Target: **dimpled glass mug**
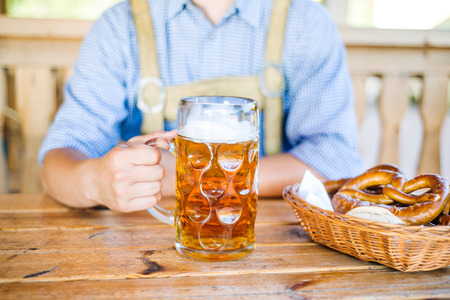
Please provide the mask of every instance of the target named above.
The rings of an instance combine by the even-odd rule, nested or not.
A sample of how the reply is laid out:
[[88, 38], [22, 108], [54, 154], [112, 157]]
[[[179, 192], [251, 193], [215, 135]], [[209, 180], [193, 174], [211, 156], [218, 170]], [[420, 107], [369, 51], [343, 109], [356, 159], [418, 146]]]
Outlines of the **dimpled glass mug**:
[[227, 260], [240, 258], [252, 252], [255, 246], [254, 227], [257, 209], [258, 185], [259, 127], [259, 114], [257, 104], [254, 100], [244, 98], [218, 96], [190, 97], [181, 99], [178, 107], [177, 126], [177, 136], [174, 142], [159, 138], [148, 141], [147, 145], [163, 147], [176, 156], [176, 211], [168, 211], [158, 206], [153, 207], [148, 210], [155, 218], [176, 226], [176, 250], [185, 256], [209, 260]]

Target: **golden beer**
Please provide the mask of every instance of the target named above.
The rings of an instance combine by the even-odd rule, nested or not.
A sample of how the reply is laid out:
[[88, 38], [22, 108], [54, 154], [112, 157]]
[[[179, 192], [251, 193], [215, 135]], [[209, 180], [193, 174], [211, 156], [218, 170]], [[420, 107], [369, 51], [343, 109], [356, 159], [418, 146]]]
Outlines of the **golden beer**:
[[255, 242], [254, 227], [256, 215], [257, 191], [258, 141], [258, 136], [242, 141], [220, 142], [220, 138], [211, 142], [200, 140], [195, 140], [178, 134], [175, 142], [176, 154], [176, 209], [175, 213], [176, 239], [176, 247], [179, 252], [192, 257], [215, 260], [240, 258], [253, 251]]
[[255, 100], [246, 98], [222, 96], [193, 96], [180, 99], [177, 112], [177, 136], [174, 142], [161, 137], [155, 137], [145, 143], [150, 146], [166, 149], [176, 157], [176, 207], [174, 211], [164, 209], [157, 205], [147, 209], [158, 220], [176, 226], [176, 240], [175, 245], [178, 252], [188, 257], [209, 260], [229, 260], [243, 257], [254, 250], [255, 240], [254, 228], [256, 216], [256, 206], [258, 194], [258, 176], [259, 132], [260, 128], [258, 107]]

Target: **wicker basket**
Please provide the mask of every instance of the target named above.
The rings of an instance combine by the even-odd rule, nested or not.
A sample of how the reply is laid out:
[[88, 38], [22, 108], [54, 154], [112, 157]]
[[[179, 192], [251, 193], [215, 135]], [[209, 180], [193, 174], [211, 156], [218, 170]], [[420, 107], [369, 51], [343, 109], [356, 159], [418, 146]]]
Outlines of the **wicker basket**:
[[287, 186], [283, 192], [283, 197], [293, 208], [295, 214], [301, 225], [313, 241], [365, 261], [376, 262], [391, 267], [403, 272], [426, 271], [445, 267], [450, 264], [450, 226], [408, 226], [370, 221], [358, 218], [324, 210], [309, 204], [295, 195], [292, 190], [292, 186]]

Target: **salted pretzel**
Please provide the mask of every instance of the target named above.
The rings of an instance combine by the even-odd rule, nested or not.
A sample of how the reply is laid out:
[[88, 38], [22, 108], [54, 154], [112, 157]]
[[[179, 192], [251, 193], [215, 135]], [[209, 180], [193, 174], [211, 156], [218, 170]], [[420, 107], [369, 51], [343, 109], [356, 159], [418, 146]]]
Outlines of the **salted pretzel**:
[[[344, 214], [357, 207], [362, 206], [379, 206], [387, 209], [406, 224], [411, 225], [418, 225], [427, 224], [439, 216], [440, 212], [448, 213], [450, 196], [449, 195], [449, 186], [445, 179], [438, 175], [432, 174], [421, 175], [407, 181], [402, 173], [394, 169], [389, 170], [378, 167], [369, 170], [361, 175], [345, 182], [336, 194], [332, 197], [332, 205], [336, 211]], [[421, 195], [413, 195], [410, 193], [423, 188], [430, 189]], [[379, 187], [378, 193], [369, 192], [372, 187]]]

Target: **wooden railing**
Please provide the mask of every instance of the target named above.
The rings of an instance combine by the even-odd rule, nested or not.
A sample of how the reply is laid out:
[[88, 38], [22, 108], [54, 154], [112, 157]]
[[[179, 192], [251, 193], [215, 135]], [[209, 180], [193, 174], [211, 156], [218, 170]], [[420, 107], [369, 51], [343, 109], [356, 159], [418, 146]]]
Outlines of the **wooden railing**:
[[[442, 168], [441, 132], [448, 108], [447, 93], [450, 70], [450, 31], [386, 30], [341, 28], [341, 34], [348, 50], [348, 62], [353, 78], [355, 93], [355, 103], [361, 127], [372, 129], [372, 124], [367, 124], [367, 115], [374, 106], [380, 117], [379, 142], [368, 148], [379, 150], [375, 152], [375, 158], [365, 160], [368, 165], [377, 162], [388, 162], [406, 166], [411, 174], [429, 172], [440, 173], [448, 169]], [[63, 101], [61, 92], [63, 84], [69, 76], [83, 38], [91, 26], [92, 21], [14, 19], [0, 16], [0, 113], [3, 117], [0, 126], [0, 137], [6, 147], [0, 147], [0, 192], [38, 192], [42, 190], [38, 179], [39, 167], [37, 161], [37, 152], [59, 104]], [[422, 93], [415, 95], [420, 99], [418, 106], [422, 119], [423, 133], [419, 132], [414, 133], [418, 138], [420, 152], [417, 165], [412, 161], [402, 162], [402, 154], [399, 154], [399, 137], [405, 114], [411, 107], [408, 90], [410, 78], [422, 83]], [[378, 78], [381, 83], [381, 90], [376, 105], [371, 104], [366, 85], [369, 79]], [[360, 132], [363, 139], [371, 141], [373, 133]]]
[[[406, 166], [411, 170], [410, 175], [421, 174], [429, 172], [440, 173], [449, 176], [450, 161], [443, 162], [441, 148], [447, 147], [448, 143], [442, 144], [450, 138], [450, 133], [441, 139], [443, 127], [444, 118], [448, 115], [448, 87], [450, 71], [450, 31], [357, 29], [345, 28], [340, 31], [348, 50], [348, 63], [353, 77], [356, 106], [360, 122], [363, 121], [368, 102], [365, 86], [366, 80], [369, 76], [378, 76], [381, 80], [381, 89], [378, 101], [378, 111], [382, 125], [378, 162], [400, 163], [399, 138], [400, 130], [405, 114], [412, 105], [410, 98], [410, 85], [411, 79], [419, 79], [422, 91], [415, 95], [418, 100], [418, 110], [420, 114], [422, 131], [411, 132], [410, 139], [418, 139], [421, 144], [419, 148], [420, 152], [417, 166]], [[409, 123], [410, 127], [418, 125]], [[402, 164], [414, 163], [406, 161]]]
[[17, 191], [26, 192], [34, 192], [42, 190], [38, 179], [39, 167], [37, 160], [37, 152], [58, 106], [62, 100], [61, 90], [64, 82], [68, 77], [77, 56], [81, 41], [91, 26], [92, 21], [19, 19], [0, 17], [0, 106], [5, 117], [4, 127], [0, 128], [6, 141], [6, 153], [0, 153], [7, 159], [0, 159], [3, 163], [3, 170], [0, 180], [0, 191], [13, 192]]

